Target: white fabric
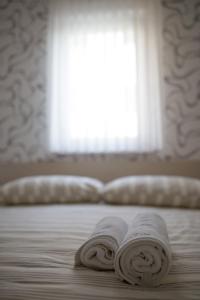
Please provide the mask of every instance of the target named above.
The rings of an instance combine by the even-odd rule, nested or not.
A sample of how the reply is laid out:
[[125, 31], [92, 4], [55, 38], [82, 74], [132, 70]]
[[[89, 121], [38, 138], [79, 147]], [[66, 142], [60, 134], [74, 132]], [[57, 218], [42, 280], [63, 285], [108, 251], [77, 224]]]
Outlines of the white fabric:
[[0, 186], [0, 205], [13, 205], [26, 204], [59, 203], [67, 203], [96, 202], [100, 201], [100, 196], [103, 185], [102, 182], [94, 178], [86, 177], [82, 176], [58, 175], [39, 175], [35, 176], [30, 176], [19, 178], [15, 180], [10, 181]]
[[114, 260], [115, 254], [118, 248], [128, 229], [128, 226], [124, 220], [118, 217], [114, 217], [110, 216], [104, 218], [97, 223], [94, 231], [89, 239], [80, 247], [75, 256], [75, 264], [76, 266], [81, 264], [90, 268], [101, 270], [112, 270], [114, 267]]
[[163, 219], [159, 215], [151, 213], [140, 213], [135, 217], [131, 226], [129, 229], [127, 234], [119, 248], [116, 254], [114, 265], [116, 274], [122, 279], [134, 285], [153, 286], [159, 286], [164, 276], [168, 274], [171, 264], [171, 251], [168, 238], [167, 229]]
[[[200, 300], [200, 237], [199, 233], [200, 223], [200, 209], [186, 209], [162, 208], [151, 207], [106, 205], [94, 204], [81, 204], [69, 205], [49, 205], [4, 207], [0, 207], [0, 299], [31, 300], [109, 300], [150, 300]], [[129, 223], [134, 219], [137, 213], [154, 212], [160, 215], [166, 221], [173, 256], [172, 265], [168, 274], [163, 280], [161, 285], [156, 288], [135, 287], [121, 281], [111, 272], [104, 271], [98, 272], [88, 268], [80, 267], [74, 269], [74, 256], [77, 248], [81, 246], [90, 234], [98, 220], [110, 215], [121, 217]]]
[[165, 206], [177, 207], [194, 208], [200, 208], [200, 180], [195, 178], [177, 176], [151, 175], [142, 175], [138, 176], [132, 176], [120, 177], [109, 182], [105, 185], [103, 187], [101, 198], [103, 198], [105, 202], [114, 204], [137, 204], [142, 205]]
[[160, 55], [159, 51], [161, 22], [160, 21], [160, 0], [94, 0], [90, 1], [82, 0], [52, 0], [50, 10], [49, 33], [49, 66], [48, 70], [49, 82], [49, 107], [50, 149], [55, 152], [65, 153], [96, 152], [122, 152], [126, 151], [147, 152], [158, 150], [162, 147], [161, 107], [160, 80]]

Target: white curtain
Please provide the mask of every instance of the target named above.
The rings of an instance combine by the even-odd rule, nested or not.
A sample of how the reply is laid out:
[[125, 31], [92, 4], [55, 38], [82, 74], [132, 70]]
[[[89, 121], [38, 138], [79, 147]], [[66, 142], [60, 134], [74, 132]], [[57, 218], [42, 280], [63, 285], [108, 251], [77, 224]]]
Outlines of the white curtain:
[[50, 150], [61, 153], [151, 152], [162, 148], [161, 96], [160, 89], [161, 76], [160, 67], [160, 0], [51, 0], [49, 26], [49, 60], [48, 64], [49, 90], [49, 122]]

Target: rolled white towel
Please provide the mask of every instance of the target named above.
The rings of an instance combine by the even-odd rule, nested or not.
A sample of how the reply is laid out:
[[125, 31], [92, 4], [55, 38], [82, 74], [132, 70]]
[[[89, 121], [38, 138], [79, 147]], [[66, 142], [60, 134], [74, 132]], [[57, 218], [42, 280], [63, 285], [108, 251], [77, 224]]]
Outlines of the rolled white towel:
[[111, 217], [106, 217], [99, 221], [96, 226], [92, 234], [88, 240], [82, 245], [76, 253], [75, 258], [75, 266], [80, 265], [84, 265], [84, 266], [98, 270], [110, 270], [114, 269], [114, 258], [117, 250], [120, 244], [127, 232], [128, 226], [126, 222], [122, 219], [118, 217], [114, 217], [110, 216]]
[[157, 286], [161, 284], [161, 280], [169, 271], [171, 263], [171, 252], [166, 225], [164, 221], [159, 215], [151, 213], [141, 213], [136, 216], [131, 225], [116, 254], [114, 263], [115, 271], [119, 278], [128, 282], [134, 285], [149, 286]]

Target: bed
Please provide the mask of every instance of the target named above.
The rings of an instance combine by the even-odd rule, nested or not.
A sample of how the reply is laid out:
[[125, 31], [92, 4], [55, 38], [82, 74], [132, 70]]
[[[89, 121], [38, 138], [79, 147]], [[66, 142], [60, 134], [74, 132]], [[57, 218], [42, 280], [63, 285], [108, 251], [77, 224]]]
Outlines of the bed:
[[[49, 204], [2, 206], [0, 210], [0, 299], [31, 299], [114, 299], [200, 299], [200, 209], [133, 205], [114, 205], [97, 202], [96, 203], [56, 204]], [[160, 287], [154, 288], [134, 287], [118, 279], [112, 271], [98, 271], [87, 269], [82, 266], [74, 268], [74, 256], [76, 251], [91, 233], [96, 223], [104, 216], [115, 215], [129, 221], [140, 211], [151, 211], [156, 212], [162, 216], [167, 225], [173, 256], [173, 263], [169, 274], [164, 280]], [[15, 176], [19, 178], [19, 168]], [[180, 174], [184, 175], [181, 168]], [[185, 172], [189, 170], [184, 168]]]

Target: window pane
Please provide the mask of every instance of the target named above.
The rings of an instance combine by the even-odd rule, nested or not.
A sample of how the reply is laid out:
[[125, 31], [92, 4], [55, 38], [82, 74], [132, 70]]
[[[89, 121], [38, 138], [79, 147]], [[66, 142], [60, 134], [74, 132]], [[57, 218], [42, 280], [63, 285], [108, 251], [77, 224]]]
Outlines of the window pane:
[[69, 101], [66, 100], [66, 111], [70, 100], [70, 118], [69, 123], [70, 125], [69, 132], [72, 138], [77, 139], [85, 138], [90, 139], [96, 138], [101, 139], [107, 138], [108, 139], [130, 137], [134, 137], [138, 134], [135, 107], [135, 79], [136, 73], [135, 50], [133, 40], [126, 40], [122, 32], [109, 31], [105, 33], [87, 33], [83, 40], [81, 35], [70, 37], [68, 42], [69, 46], [69, 67], [70, 78], [69, 91]]
[[52, 1], [51, 25], [50, 88], [50, 144], [52, 151], [65, 152], [106, 152], [135, 151], [140, 152], [153, 151], [159, 149], [161, 145], [161, 124], [159, 62], [159, 36], [158, 32], [159, 24], [159, 2], [154, 0], [142, 1], [127, 0], [91, 1], [80, 0], [68, 1], [59, 1]]

